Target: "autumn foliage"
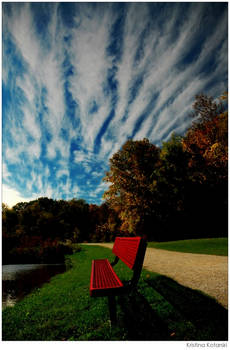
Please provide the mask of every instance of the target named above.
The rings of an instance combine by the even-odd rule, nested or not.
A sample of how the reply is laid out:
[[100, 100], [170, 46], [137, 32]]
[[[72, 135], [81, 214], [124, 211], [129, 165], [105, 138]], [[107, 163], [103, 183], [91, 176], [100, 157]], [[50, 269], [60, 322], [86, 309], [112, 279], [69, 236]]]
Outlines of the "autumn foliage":
[[[211, 176], [214, 182], [219, 180], [217, 179], [227, 178], [228, 154], [228, 113], [224, 109], [223, 103], [216, 103], [212, 98], [202, 95], [197, 97], [194, 106], [194, 112], [192, 116], [195, 120], [183, 139], [183, 147], [190, 155], [189, 167], [192, 169], [201, 182], [205, 182], [207, 180], [207, 176]], [[226, 98], [224, 95], [221, 99]]]
[[19, 203], [10, 209], [3, 205], [2, 217], [3, 247], [3, 262], [53, 262], [63, 260], [65, 254], [72, 253], [74, 244], [81, 242], [113, 241], [116, 235], [145, 235], [150, 240], [156, 240], [160, 241], [193, 238], [227, 236], [228, 215], [228, 115], [226, 106], [227, 98], [226, 94], [218, 100], [202, 95], [196, 97], [191, 115], [192, 121], [191, 126], [183, 137], [173, 134], [168, 141], [162, 143], [161, 148], [153, 144], [147, 139], [139, 140], [127, 140], [120, 150], [114, 154], [110, 160], [110, 168], [103, 180], [109, 183], [109, 188], [104, 194], [105, 202], [100, 205], [90, 204], [81, 199], [74, 199], [67, 201], [42, 198], [26, 203]]
[[112, 208], [117, 212], [121, 221], [120, 231], [128, 235], [132, 234], [136, 235], [143, 234], [154, 240], [182, 239], [195, 237], [227, 235], [227, 188], [228, 168], [228, 114], [221, 100], [226, 99], [226, 95], [217, 101], [204, 95], [196, 96], [191, 116], [194, 121], [184, 137], [174, 135], [159, 148], [152, 144], [146, 139], [139, 141], [128, 140], [123, 146], [110, 160], [110, 169], [104, 180], [112, 184], [103, 196]]
[[146, 139], [134, 142], [130, 140], [126, 142], [120, 151], [115, 154], [110, 161], [110, 170], [106, 176], [105, 181], [112, 183], [108, 191], [104, 193], [104, 198], [108, 200], [109, 205], [117, 212], [119, 212], [119, 216], [122, 222], [121, 230], [130, 233], [137, 232], [141, 232], [145, 224], [147, 219], [152, 213], [154, 207], [155, 199], [152, 195], [151, 188], [153, 171], [159, 161], [159, 156], [160, 150]]
[[62, 200], [54, 200], [46, 197], [42, 197], [30, 202], [21, 202], [17, 204], [11, 209], [3, 204], [2, 211], [2, 256], [3, 264], [16, 263], [60, 263], [64, 262], [66, 254], [71, 254], [80, 248], [77, 243], [87, 241], [110, 241], [114, 239], [115, 234], [118, 230], [120, 222], [113, 210], [105, 203], [100, 206], [87, 204], [84, 200], [73, 199], [68, 201]]

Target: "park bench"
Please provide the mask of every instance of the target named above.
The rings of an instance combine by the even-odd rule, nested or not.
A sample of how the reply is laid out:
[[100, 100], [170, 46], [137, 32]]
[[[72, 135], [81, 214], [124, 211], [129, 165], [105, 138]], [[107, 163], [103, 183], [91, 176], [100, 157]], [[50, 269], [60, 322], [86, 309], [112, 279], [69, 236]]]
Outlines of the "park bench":
[[[111, 264], [108, 259], [98, 259], [92, 261], [92, 265], [90, 285], [90, 297], [102, 297], [107, 296], [109, 305], [110, 319], [112, 324], [116, 323], [116, 303], [115, 296], [125, 293], [131, 293], [137, 285], [141, 272], [145, 254], [147, 243], [146, 245], [146, 240], [141, 237], [116, 237], [112, 251], [115, 256], [115, 259]], [[113, 266], [117, 264], [120, 259], [133, 271], [132, 279], [126, 283], [121, 281], [113, 269]]]

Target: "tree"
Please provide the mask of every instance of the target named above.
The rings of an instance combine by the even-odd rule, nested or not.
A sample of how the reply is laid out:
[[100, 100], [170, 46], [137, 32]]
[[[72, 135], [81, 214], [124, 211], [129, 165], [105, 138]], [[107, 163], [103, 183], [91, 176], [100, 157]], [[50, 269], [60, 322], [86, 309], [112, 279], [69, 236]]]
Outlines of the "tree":
[[213, 183], [214, 186], [217, 182], [227, 178], [228, 156], [228, 114], [225, 110], [222, 101], [223, 97], [216, 102], [212, 97], [208, 97], [204, 95], [196, 96], [196, 100], [193, 106], [194, 110], [191, 117], [195, 118], [191, 128], [187, 132], [183, 140], [183, 146], [186, 151], [190, 153], [191, 158], [189, 164], [189, 166], [192, 170], [195, 181], [199, 181], [201, 183], [208, 181]]
[[159, 233], [158, 239], [167, 240], [181, 238], [182, 232], [184, 233], [185, 209], [185, 201], [189, 186], [189, 181], [188, 166], [189, 156], [187, 152], [183, 150], [182, 137], [174, 134], [171, 137], [167, 142], [163, 142], [160, 154], [160, 161], [154, 171], [155, 179], [152, 184], [152, 192], [153, 196], [158, 198], [158, 206], [157, 206], [159, 221], [159, 225], [157, 229]]
[[2, 218], [2, 232], [8, 235], [14, 235], [15, 233], [15, 228], [18, 223], [18, 216], [16, 212], [12, 209], [11, 209], [6, 206], [3, 207]]
[[107, 201], [99, 206], [94, 204], [89, 204], [89, 235], [88, 239], [94, 242], [103, 241], [101, 242], [107, 241], [109, 242], [114, 240], [115, 236], [119, 233], [120, 223], [117, 212], [115, 212], [109, 205]]
[[2, 204], [2, 211], [3, 215], [8, 209], [9, 211], [9, 206], [7, 204], [3, 203]]
[[108, 203], [118, 214], [121, 221], [121, 230], [125, 234], [146, 234], [152, 239], [172, 239], [219, 235], [225, 235], [227, 231], [227, 190], [228, 168], [228, 114], [222, 100], [227, 101], [225, 96], [216, 101], [212, 98], [204, 95], [196, 96], [192, 117], [194, 118], [193, 123], [184, 137], [173, 135], [167, 142], [163, 142], [161, 149], [152, 144], [146, 139], [139, 141], [128, 140], [123, 146], [110, 160], [110, 169], [104, 180], [112, 184], [104, 194], [104, 197]]
[[199, 224], [202, 230], [210, 233], [216, 232], [221, 235], [227, 233], [227, 208], [228, 204], [227, 200], [228, 182], [228, 114], [225, 106], [223, 105], [222, 100], [226, 100], [226, 95], [220, 98], [216, 101], [211, 97], [201, 95], [196, 97], [194, 105], [194, 112], [191, 117], [195, 118], [192, 126], [188, 130], [183, 140], [183, 148], [190, 155], [189, 166], [190, 177], [192, 182], [190, 189], [190, 211], [194, 214], [193, 216]]
[[104, 181], [111, 183], [109, 189], [105, 192], [104, 197], [112, 208], [119, 213], [119, 218], [121, 219], [122, 223], [121, 229], [124, 233], [138, 235], [146, 234], [149, 229], [149, 224], [155, 211], [156, 203], [151, 191], [151, 187], [153, 179], [152, 175], [159, 160], [160, 149], [154, 145], [150, 143], [148, 139], [144, 139], [140, 141], [128, 140], [118, 152], [114, 154], [110, 161], [110, 169], [107, 173]]

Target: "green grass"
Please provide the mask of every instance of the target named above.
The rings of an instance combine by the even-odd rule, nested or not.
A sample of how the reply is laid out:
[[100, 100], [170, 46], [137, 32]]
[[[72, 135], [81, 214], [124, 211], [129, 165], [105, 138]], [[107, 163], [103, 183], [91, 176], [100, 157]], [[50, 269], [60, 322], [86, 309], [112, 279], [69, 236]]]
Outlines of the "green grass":
[[[2, 311], [2, 340], [9, 340], [227, 340], [228, 312], [212, 298], [200, 292], [182, 286], [171, 279], [158, 274], [143, 270], [137, 289], [130, 295], [117, 297], [117, 311], [118, 323], [116, 327], [111, 327], [109, 317], [107, 298], [89, 298], [89, 284], [92, 259], [108, 257], [112, 261], [112, 253], [110, 249], [94, 246], [83, 246], [81, 251], [71, 256], [73, 268], [64, 273], [53, 277], [50, 282], [39, 288], [19, 302], [13, 308], [8, 307]], [[116, 272], [123, 281], [131, 278], [131, 271], [120, 261], [115, 267]]]
[[149, 247], [174, 251], [190, 253], [205, 254], [225, 256], [229, 255], [228, 254], [228, 238], [212, 238], [208, 239], [199, 239], [183, 240], [167, 242], [148, 242], [148, 247]]

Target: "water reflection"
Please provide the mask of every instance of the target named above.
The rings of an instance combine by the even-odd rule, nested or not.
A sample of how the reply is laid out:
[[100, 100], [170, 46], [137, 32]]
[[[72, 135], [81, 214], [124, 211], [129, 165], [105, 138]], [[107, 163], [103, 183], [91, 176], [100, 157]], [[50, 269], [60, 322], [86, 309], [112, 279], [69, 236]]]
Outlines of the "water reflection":
[[39, 287], [44, 283], [50, 280], [51, 277], [58, 273], [62, 273], [66, 270], [66, 266], [62, 264], [20, 264], [16, 265], [2, 265], [2, 308], [9, 306], [13, 306], [17, 301], [22, 299], [25, 295], [32, 291], [34, 288]]

